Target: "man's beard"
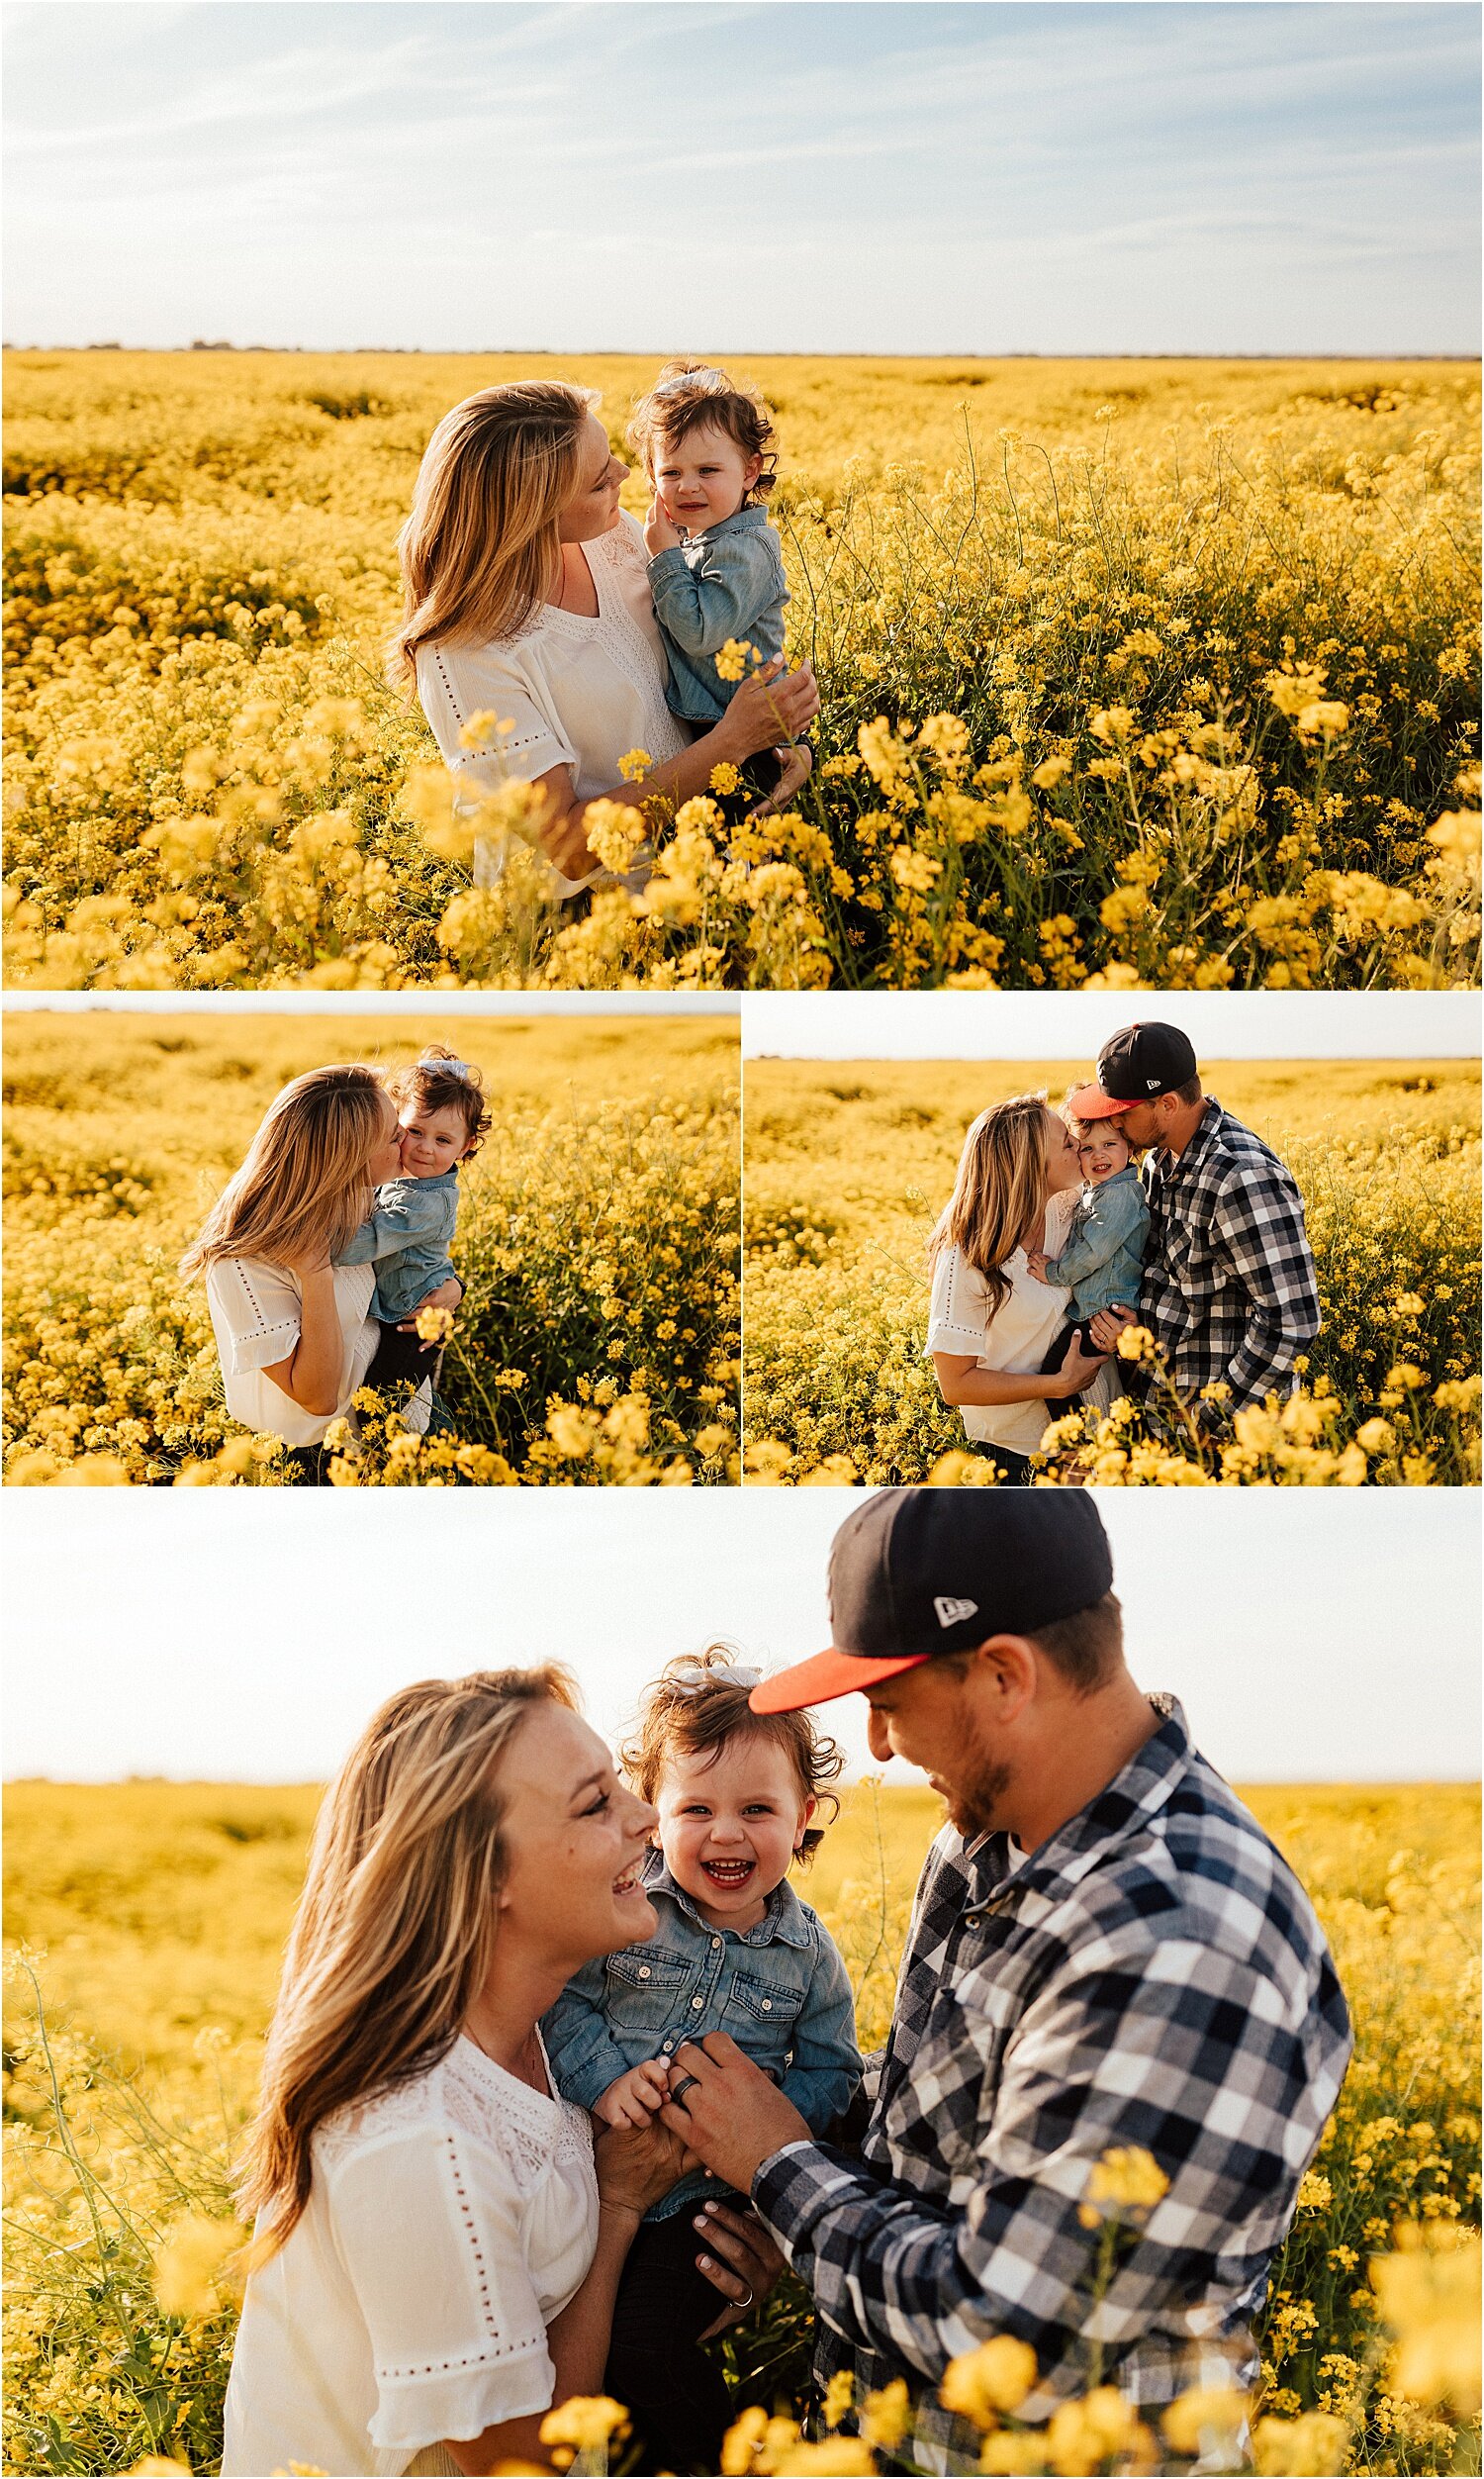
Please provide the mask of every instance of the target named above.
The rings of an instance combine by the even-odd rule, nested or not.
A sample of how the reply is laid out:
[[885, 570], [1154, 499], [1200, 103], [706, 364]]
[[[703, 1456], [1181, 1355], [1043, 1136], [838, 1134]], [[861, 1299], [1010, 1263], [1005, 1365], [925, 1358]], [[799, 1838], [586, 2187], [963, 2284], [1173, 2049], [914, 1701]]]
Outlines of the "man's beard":
[[1002, 1830], [1001, 1807], [1013, 1778], [1011, 1767], [991, 1757], [976, 1741], [972, 1741], [966, 1752], [966, 1772], [945, 1794], [951, 1823], [967, 1840], [990, 1831]]

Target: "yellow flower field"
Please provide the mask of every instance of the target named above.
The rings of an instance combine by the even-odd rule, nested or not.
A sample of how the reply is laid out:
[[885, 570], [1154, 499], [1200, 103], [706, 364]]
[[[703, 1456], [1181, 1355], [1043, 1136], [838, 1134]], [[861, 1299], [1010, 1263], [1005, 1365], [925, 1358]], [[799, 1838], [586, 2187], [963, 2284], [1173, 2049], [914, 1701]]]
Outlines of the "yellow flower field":
[[[11, 2007], [7, 2056], [7, 2470], [120, 2473], [157, 2456], [192, 2471], [215, 2469], [233, 2322], [229, 2160], [252, 2099], [259, 2050], [319, 1792], [312, 1788], [136, 1782], [103, 1787], [19, 1782], [7, 1792]], [[1468, 2257], [1404, 2252], [1372, 2283], [1397, 2228], [1459, 2234], [1478, 2221], [1478, 1798], [1468, 1788], [1257, 1788], [1245, 1793], [1317, 1901], [1357, 2024], [1358, 2053], [1276, 2272], [1264, 2326], [1263, 2469], [1438, 2473], [1478, 2466], [1448, 2392], [1466, 2385]], [[857, 1785], [802, 1886], [838, 1935], [858, 1985], [863, 2047], [881, 2040], [918, 1860], [942, 1814], [932, 1794]], [[758, 2416], [796, 2403], [807, 2360], [807, 2307], [788, 2282], [728, 2348], [739, 2410], [755, 2404], [734, 2468], [871, 2469], [862, 2447], [843, 2439], [816, 2461], [788, 2459], [787, 2431]], [[1112, 2447], [1059, 2468], [1133, 2467]], [[1394, 2361], [1382, 2307], [1409, 2337]], [[984, 2467], [1044, 2469], [1032, 2453]], [[878, 2403], [875, 2433], [889, 2436], [891, 2405]]]
[[493, 986], [1435, 987], [1477, 978], [1477, 372], [1471, 363], [767, 359], [747, 365], [779, 415], [791, 651], [814, 661], [823, 697], [815, 780], [788, 817], [731, 831], [704, 800], [658, 825], [659, 866], [642, 896], [611, 889], [575, 913], [554, 910], [518, 847], [528, 822], [519, 795], [498, 799], [486, 823], [515, 837], [515, 861], [495, 891], [471, 886], [471, 822], [454, 819], [430, 735], [384, 686], [380, 653], [399, 604], [394, 545], [422, 446], [440, 414], [481, 384], [556, 374], [599, 388], [614, 443], [654, 365], [638, 358], [96, 352], [8, 355], [8, 971], [13, 986], [139, 988]]
[[[1225, 1455], [1141, 1447], [1120, 1418], [1106, 1418], [1089, 1442], [1073, 1414], [1052, 1468], [1107, 1485], [1213, 1480], [1265, 1483], [1474, 1482], [1479, 1476], [1479, 1089], [1475, 1062], [1213, 1063], [1206, 1088], [1269, 1142], [1292, 1169], [1304, 1193], [1325, 1320], [1295, 1405], [1283, 1416], [1247, 1413]], [[952, 1189], [963, 1133], [979, 1108], [1017, 1092], [1047, 1088], [1054, 1102], [1090, 1073], [1090, 1062], [762, 1061], [746, 1065], [745, 1430], [749, 1480], [944, 1481], [983, 1474], [922, 1355], [930, 1278], [924, 1244]]]
[[176, 1262], [278, 1089], [293, 1076], [339, 1058], [389, 1066], [416, 1057], [427, 1039], [447, 1040], [483, 1070], [493, 1129], [463, 1173], [455, 1257], [467, 1293], [440, 1381], [457, 1435], [417, 1442], [372, 1413], [333, 1473], [345, 1484], [446, 1485], [452, 1482], [724, 1482], [736, 1477], [738, 1348], [738, 1049], [734, 1019], [421, 1017], [37, 1011], [8, 1020], [6, 1075], [6, 1479], [25, 1482], [273, 1483], [278, 1461], [227, 1415], [203, 1284], [182, 1281]]

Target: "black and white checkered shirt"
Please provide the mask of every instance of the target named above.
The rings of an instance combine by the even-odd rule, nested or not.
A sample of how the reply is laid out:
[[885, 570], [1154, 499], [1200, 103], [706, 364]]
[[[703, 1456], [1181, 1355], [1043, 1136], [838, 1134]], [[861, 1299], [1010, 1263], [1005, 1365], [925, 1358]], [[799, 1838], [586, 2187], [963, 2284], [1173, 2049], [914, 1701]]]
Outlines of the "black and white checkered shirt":
[[1296, 1384], [1294, 1360], [1318, 1334], [1321, 1322], [1315, 1269], [1306, 1234], [1302, 1195], [1291, 1176], [1267, 1146], [1212, 1099], [1195, 1134], [1177, 1160], [1158, 1148], [1150, 1153], [1142, 1175], [1150, 1212], [1140, 1315], [1156, 1337], [1177, 1391], [1188, 1402], [1209, 1383], [1224, 1382], [1232, 1391], [1227, 1413], [1274, 1392], [1285, 1398]]
[[[1101, 2343], [1104, 2376], [1142, 2406], [1165, 2403], [1190, 2385], [1248, 2383], [1257, 2364], [1250, 2327], [1344, 2077], [1351, 2047], [1347, 2009], [1320, 1928], [1301, 1886], [1248, 1810], [1191, 1745], [1179, 1705], [1159, 1696], [1159, 1729], [1099, 1795], [1016, 1868], [1002, 1834], [968, 1843], [946, 1827], [924, 1864], [862, 2160], [812, 2142], [788, 2145], [759, 2168], [752, 2196], [817, 2302], [819, 2380], [846, 2366], [869, 2388], [904, 2373], [921, 2395], [915, 2459], [927, 2470], [974, 2469], [978, 2438], [935, 2401], [946, 2362], [999, 2332], [1028, 2341], [1042, 2373], [1022, 2415], [1035, 2423], [1090, 2383], [1092, 2346]], [[1147, 2148], [1170, 2183], [1093, 2310], [1091, 2292], [1100, 2235], [1078, 2219], [1092, 2164], [1120, 2145]]]

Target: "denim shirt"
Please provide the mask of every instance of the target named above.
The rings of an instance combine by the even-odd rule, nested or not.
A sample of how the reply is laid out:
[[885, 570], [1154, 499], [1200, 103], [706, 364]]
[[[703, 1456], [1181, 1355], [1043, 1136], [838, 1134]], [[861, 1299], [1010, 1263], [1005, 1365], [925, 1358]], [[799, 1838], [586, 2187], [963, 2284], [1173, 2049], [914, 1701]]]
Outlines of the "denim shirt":
[[1071, 1288], [1073, 1312], [1081, 1319], [1116, 1303], [1138, 1308], [1141, 1290], [1144, 1247], [1151, 1217], [1139, 1177], [1132, 1164], [1104, 1183], [1084, 1189], [1065, 1248], [1046, 1267], [1047, 1280]]
[[[615, 2079], [643, 2059], [672, 2056], [683, 2042], [722, 2029], [775, 2079], [817, 2136], [844, 2112], [860, 2080], [862, 2065], [856, 2040], [854, 1995], [842, 1956], [814, 1912], [784, 1881], [769, 1897], [764, 1918], [748, 1930], [717, 1930], [708, 1925], [654, 1852], [645, 1863], [644, 1885], [659, 1922], [650, 1941], [620, 1949], [582, 1967], [541, 2021], [552, 2073], [563, 2097], [590, 2109]], [[667, 2219], [718, 2190], [717, 2181], [696, 2171], [648, 2210], [648, 2220]]]
[[344, 1245], [334, 1261], [342, 1265], [375, 1263], [378, 1268], [372, 1314], [383, 1323], [400, 1323], [444, 1280], [457, 1279], [448, 1252], [455, 1231], [458, 1203], [457, 1170], [452, 1170], [426, 1178], [404, 1177], [387, 1182], [377, 1189], [375, 1210]]
[[673, 714], [707, 726], [722, 716], [737, 685], [720, 681], [713, 658], [730, 639], [751, 643], [764, 663], [784, 650], [783, 607], [788, 602], [780, 540], [762, 507], [747, 507], [649, 560], [648, 574], [655, 615], [665, 644], [671, 675], [667, 701]]

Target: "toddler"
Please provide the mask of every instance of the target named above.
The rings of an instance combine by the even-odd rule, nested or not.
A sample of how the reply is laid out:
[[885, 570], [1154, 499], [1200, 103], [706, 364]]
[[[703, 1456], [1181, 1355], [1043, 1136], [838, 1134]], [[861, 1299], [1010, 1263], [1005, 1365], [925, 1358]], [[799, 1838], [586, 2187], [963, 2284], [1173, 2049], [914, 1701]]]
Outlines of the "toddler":
[[[684, 2042], [722, 2029], [774, 2078], [818, 2135], [845, 2112], [861, 2077], [851, 1983], [832, 1938], [786, 1881], [791, 1861], [809, 1859], [822, 1834], [811, 1822], [845, 1759], [805, 1712], [756, 1717], [747, 1700], [761, 1673], [733, 1667], [724, 1647], [711, 1647], [700, 1661], [673, 1661], [645, 1695], [635, 1740], [621, 1752], [627, 1777], [659, 1814], [643, 1881], [659, 1922], [651, 1939], [591, 1962], [571, 1980], [541, 2026], [558, 2089], [607, 2124], [643, 2125], [668, 2095], [671, 2058]], [[695, 2344], [724, 2309], [724, 2299], [696, 2268], [696, 2205], [704, 2198], [739, 2202], [700, 2172], [689, 2174], [647, 2214], [628, 2256], [616, 2302], [604, 2388], [630, 2410], [644, 2470], [715, 2472], [729, 2413], [722, 2373]]]
[[[654, 495], [645, 528], [652, 602], [669, 660], [671, 710], [685, 719], [707, 727], [721, 716], [737, 684], [718, 673], [716, 658], [729, 643], [750, 644], [762, 664], [782, 654], [787, 594], [781, 545], [764, 504], [776, 481], [773, 423], [762, 400], [721, 370], [684, 359], [667, 363], [652, 391], [637, 406], [627, 438], [643, 461]], [[753, 791], [765, 795], [778, 787], [779, 760], [766, 751], [749, 760], [744, 772]]]
[[1072, 1317], [1056, 1339], [1042, 1364], [1042, 1374], [1060, 1370], [1074, 1339], [1089, 1353], [1099, 1349], [1089, 1332], [1092, 1315], [1109, 1306], [1139, 1307], [1149, 1211], [1128, 1139], [1107, 1121], [1080, 1121], [1067, 1112], [1067, 1122], [1074, 1136], [1085, 1185], [1064, 1247], [1056, 1258], [1028, 1250], [1029, 1269], [1038, 1280], [1070, 1288]]
[[448, 1279], [458, 1280], [449, 1255], [458, 1211], [457, 1164], [475, 1152], [490, 1127], [480, 1072], [442, 1045], [433, 1043], [419, 1060], [385, 1077], [386, 1090], [399, 1107], [403, 1172], [376, 1190], [375, 1210], [343, 1246], [335, 1261], [340, 1264], [375, 1264], [377, 1281], [371, 1309], [383, 1332], [363, 1383], [384, 1393], [404, 1381], [416, 1389], [427, 1375], [427, 1357], [437, 1346], [422, 1340], [407, 1322], [427, 1294]]

